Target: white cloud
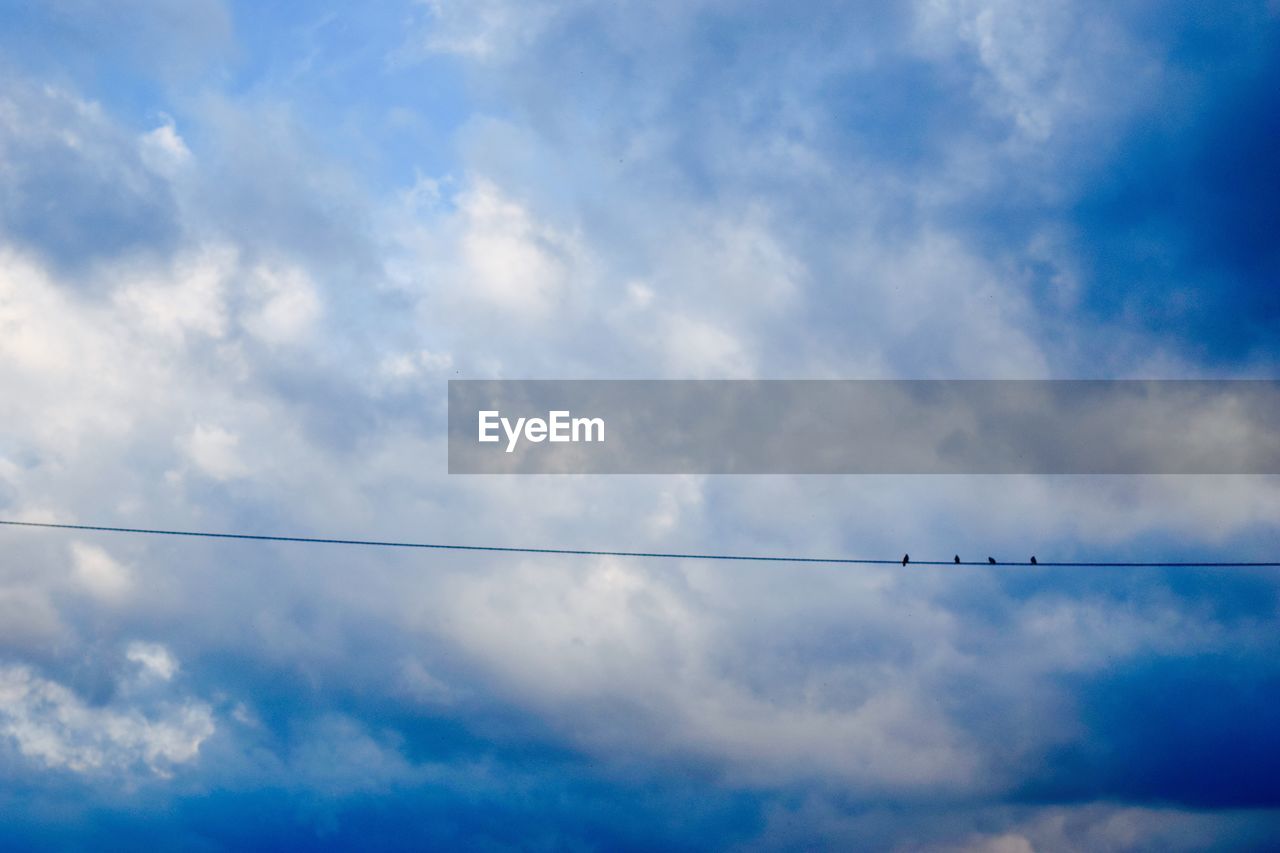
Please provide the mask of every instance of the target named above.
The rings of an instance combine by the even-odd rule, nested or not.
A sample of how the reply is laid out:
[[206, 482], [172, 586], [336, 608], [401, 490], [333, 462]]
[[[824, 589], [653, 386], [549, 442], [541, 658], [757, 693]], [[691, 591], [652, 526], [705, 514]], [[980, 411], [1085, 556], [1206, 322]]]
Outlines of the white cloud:
[[145, 676], [163, 681], [170, 681], [179, 668], [176, 658], [161, 644], [136, 641], [129, 644], [126, 650], [126, 659], [138, 665]]
[[125, 325], [138, 329], [145, 329], [174, 341], [180, 341], [190, 334], [219, 338], [227, 333], [227, 279], [234, 267], [236, 253], [226, 248], [195, 253], [179, 258], [172, 268], [140, 269], [129, 263], [114, 273], [121, 281], [114, 300], [124, 315]]
[[427, 8], [430, 18], [422, 44], [428, 51], [455, 54], [481, 59], [516, 48], [531, 41], [565, 4], [559, 0], [532, 0], [522, 3], [513, 3], [508, 0], [477, 0], [473, 2], [458, 2], [454, 0], [419, 0]]
[[523, 206], [505, 195], [491, 182], [480, 179], [458, 199], [463, 226], [459, 249], [463, 264], [464, 286], [503, 311], [511, 314], [544, 316], [565, 296], [571, 271], [570, 260], [576, 250], [571, 238], [537, 222]]
[[167, 118], [165, 122], [140, 137], [140, 145], [143, 161], [151, 170], [168, 178], [175, 178], [191, 163], [192, 155], [185, 142], [178, 132], [171, 119]]
[[453, 367], [453, 357], [448, 353], [423, 349], [415, 351], [390, 354], [384, 357], [378, 366], [378, 373], [387, 380], [396, 381], [408, 380], [424, 375], [436, 375], [446, 372]]
[[28, 666], [0, 666], [0, 734], [11, 739], [22, 754], [50, 768], [63, 768], [77, 772], [124, 772], [141, 763], [158, 775], [171, 773], [175, 765], [193, 762], [203, 743], [216, 731], [211, 710], [206, 704], [191, 700], [159, 709], [150, 716], [135, 708], [100, 707], [87, 704], [67, 687], [38, 676]]
[[673, 478], [662, 486], [657, 493], [656, 505], [643, 520], [651, 537], [658, 538], [680, 530], [693, 517], [705, 509], [705, 492], [703, 488], [706, 478], [699, 476], [683, 476]]
[[[737, 781], [764, 785], [800, 775], [820, 777], [846, 784], [908, 790], [977, 784], [981, 756], [926, 697], [928, 687], [905, 673], [859, 671], [855, 663], [803, 664], [804, 671], [791, 674], [805, 685], [795, 690], [758, 692], [737, 665], [753, 643], [740, 644], [744, 627], [712, 602], [733, 586], [715, 581], [706, 589], [692, 577], [664, 576], [636, 565], [606, 561], [576, 569], [533, 565], [450, 583], [448, 611], [431, 615], [476, 658], [502, 677], [518, 699], [531, 705], [584, 747], [609, 755], [641, 753], [673, 760], [692, 755], [720, 763]], [[852, 697], [841, 698], [837, 684], [860, 683]], [[603, 702], [614, 710], [600, 717], [589, 710]]]
[[626, 307], [634, 309], [644, 309], [651, 305], [655, 297], [655, 293], [652, 287], [642, 281], [631, 281], [626, 286]]
[[926, 231], [902, 242], [870, 239], [870, 235], [849, 242], [839, 255], [839, 273], [849, 284], [847, 299], [850, 347], [868, 360], [880, 359], [887, 376], [914, 378], [1046, 378], [1049, 369], [1046, 356], [1034, 336], [1034, 314], [1024, 289], [1009, 271], [969, 251], [961, 241], [945, 233]]
[[321, 301], [315, 284], [305, 271], [298, 267], [279, 268], [260, 266], [250, 274], [247, 290], [252, 306], [243, 322], [246, 329], [267, 343], [274, 344], [294, 343], [303, 338], [315, 324], [321, 313]]
[[676, 312], [663, 319], [659, 350], [663, 355], [666, 375], [690, 378], [753, 378], [756, 374], [754, 360], [745, 346], [732, 332], [710, 320], [696, 318]]
[[197, 469], [216, 480], [223, 481], [241, 477], [248, 473], [248, 469], [240, 457], [240, 436], [220, 426], [201, 424], [196, 426], [184, 441], [183, 446], [188, 457]]
[[[1266, 837], [1267, 818], [1247, 810], [1235, 811], [1185, 809], [1174, 807], [1144, 807], [1101, 802], [1035, 807], [976, 809], [970, 817], [959, 814], [923, 815], [912, 830], [898, 835], [937, 836], [932, 842], [899, 839], [892, 849], [897, 853], [1022, 853], [1026, 851], [1062, 851], [1066, 853], [1120, 853], [1137, 849], [1193, 851], [1225, 846], [1252, 849], [1249, 839]], [[846, 819], [834, 815], [810, 816], [831, 821], [833, 829]], [[780, 843], [786, 834], [781, 819], [797, 817], [781, 814], [776, 838]]]
[[119, 601], [127, 595], [133, 586], [133, 579], [131, 570], [113, 558], [110, 554], [100, 547], [81, 542], [73, 542], [70, 546], [73, 568], [73, 579], [76, 584], [98, 599], [107, 602]]
[[[1007, 0], [921, 0], [915, 4], [920, 41], [925, 51], [944, 58], [960, 44], [978, 60], [985, 74], [977, 84], [978, 92], [993, 111], [1013, 120], [1020, 136], [1033, 143], [1044, 143], [1063, 125], [1109, 117], [1140, 102], [1142, 92], [1156, 79], [1160, 69], [1154, 57], [1146, 56], [1142, 44], [1128, 37], [1110, 18], [1104, 6], [1083, 13], [1075, 4], [1061, 0], [1031, 4]], [[1115, 79], [1126, 79], [1126, 85], [1117, 90]]]

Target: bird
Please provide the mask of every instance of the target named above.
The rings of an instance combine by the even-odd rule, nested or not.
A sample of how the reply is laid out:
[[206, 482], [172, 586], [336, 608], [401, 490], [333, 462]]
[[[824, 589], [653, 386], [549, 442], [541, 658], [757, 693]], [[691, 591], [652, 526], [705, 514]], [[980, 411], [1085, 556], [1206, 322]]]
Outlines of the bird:
[[995, 565], [997, 561], [993, 558], [988, 556], [987, 560], [989, 564], [994, 565]]
[[1038, 562], [1036, 556], [1032, 555], [1030, 559], [1030, 563], [1033, 565], [1038, 565]]
[[959, 555], [955, 555], [954, 558], [954, 563], [959, 564], [961, 561]]
[[902, 566], [906, 566], [910, 561], [909, 554], [904, 554], [901, 563]]

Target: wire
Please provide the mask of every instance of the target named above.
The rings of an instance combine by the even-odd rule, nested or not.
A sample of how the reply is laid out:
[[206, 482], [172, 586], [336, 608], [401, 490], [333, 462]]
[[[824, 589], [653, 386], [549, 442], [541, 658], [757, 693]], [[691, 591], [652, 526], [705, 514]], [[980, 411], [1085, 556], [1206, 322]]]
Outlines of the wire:
[[[867, 559], [857, 558], [747, 555], [552, 548], [534, 548], [488, 545], [472, 545], [290, 536], [194, 531], [0, 520], [0, 525], [15, 527], [87, 531], [236, 540], [461, 551], [642, 558], [767, 562], [867, 565], [896, 565], [902, 562], [898, 559]], [[1035, 567], [1160, 567], [1249, 568], [1280, 567], [1280, 562], [1055, 562], [1040, 560]], [[910, 560], [908, 564], [914, 566], [990, 566], [988, 561]], [[1032, 566], [1030, 562], [1002, 562], [995, 566]]]

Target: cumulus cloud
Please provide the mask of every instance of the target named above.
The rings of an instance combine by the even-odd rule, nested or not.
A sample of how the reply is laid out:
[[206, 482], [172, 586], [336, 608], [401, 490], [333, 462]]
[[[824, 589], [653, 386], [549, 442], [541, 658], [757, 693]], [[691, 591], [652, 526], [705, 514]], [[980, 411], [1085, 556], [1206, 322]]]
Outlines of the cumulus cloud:
[[178, 662], [166, 647], [160, 644], [135, 641], [127, 647], [125, 655], [128, 660], [138, 665], [145, 677], [167, 681], [171, 680], [178, 669]]
[[151, 170], [168, 178], [174, 178], [189, 165], [192, 158], [191, 152], [177, 130], [171, 119], [140, 136], [141, 153], [143, 160]]
[[197, 425], [186, 440], [185, 447], [187, 454], [199, 471], [218, 480], [225, 480], [244, 475], [248, 470], [242, 461], [238, 452], [239, 436], [217, 425]]
[[498, 189], [489, 182], [481, 180], [459, 200], [464, 226], [460, 247], [464, 265], [464, 282], [497, 308], [519, 315], [545, 315], [563, 295], [565, 270], [556, 255], [570, 248], [565, 238], [533, 224], [528, 213], [518, 203], [503, 197]]
[[501, 322], [525, 329], [539, 329], [555, 323], [572, 305], [574, 298], [585, 297], [590, 265], [574, 233], [545, 221], [489, 179], [477, 175], [449, 198], [447, 207], [443, 199], [423, 210], [415, 205], [408, 208], [408, 217], [396, 217], [395, 224], [403, 254], [394, 270], [400, 285], [416, 295], [429, 322], [440, 322], [450, 316], [467, 317], [469, 322], [482, 322], [485, 317], [501, 318]]
[[129, 591], [133, 584], [132, 574], [128, 568], [116, 560], [105, 549], [83, 542], [73, 542], [70, 547], [73, 566], [74, 581], [92, 595], [106, 601], [114, 601], [123, 598]]
[[178, 259], [173, 268], [149, 269], [126, 264], [116, 275], [120, 281], [114, 295], [115, 300], [131, 322], [137, 327], [177, 341], [189, 334], [218, 338], [226, 334], [228, 323], [226, 305], [227, 290], [226, 279], [234, 256], [225, 251], [213, 250]]
[[70, 770], [79, 773], [124, 773], [140, 766], [156, 774], [170, 774], [175, 766], [190, 763], [197, 758], [202, 743], [216, 731], [210, 707], [191, 699], [161, 709], [148, 716], [136, 708], [95, 707], [87, 703], [64, 685], [41, 677], [26, 666], [10, 665], [0, 669], [0, 731], [14, 742], [22, 755], [49, 768]]
[[282, 344], [296, 341], [311, 330], [319, 318], [322, 304], [315, 285], [304, 270], [293, 268], [280, 269], [262, 267], [251, 272], [250, 297], [254, 305], [243, 322], [247, 330], [269, 344]]

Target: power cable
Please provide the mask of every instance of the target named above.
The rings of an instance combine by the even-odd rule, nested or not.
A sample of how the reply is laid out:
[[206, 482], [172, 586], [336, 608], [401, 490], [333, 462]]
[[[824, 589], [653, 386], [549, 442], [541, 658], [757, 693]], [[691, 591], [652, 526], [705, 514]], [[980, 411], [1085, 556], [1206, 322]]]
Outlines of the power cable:
[[[902, 560], [835, 557], [776, 556], [712, 553], [692, 553], [521, 547], [493, 545], [475, 545], [271, 535], [54, 523], [0, 520], [0, 525], [16, 527], [103, 532], [144, 535], [275, 542], [461, 551], [640, 558], [860, 565], [898, 565]], [[1197, 561], [1179, 562], [1157, 561], [1118, 561], [1108, 562], [1074, 561], [1061, 562], [1038, 560], [1035, 568], [1064, 567], [1279, 568], [1280, 561], [1245, 562]], [[919, 560], [911, 559], [909, 566], [989, 566], [989, 561]], [[996, 566], [1032, 566], [1030, 561], [999, 561]]]

